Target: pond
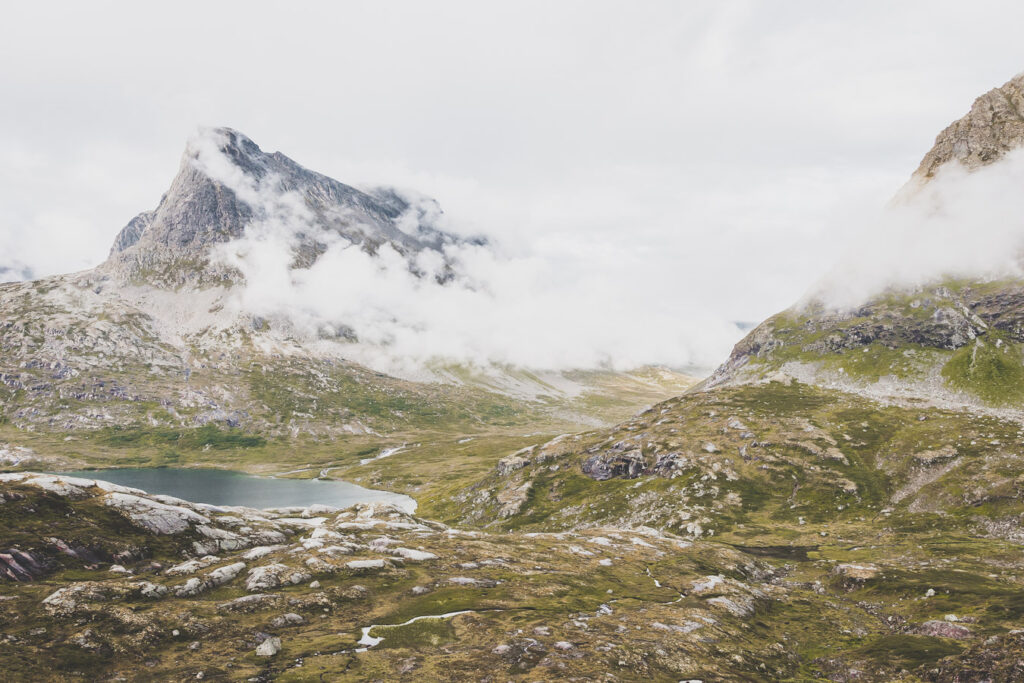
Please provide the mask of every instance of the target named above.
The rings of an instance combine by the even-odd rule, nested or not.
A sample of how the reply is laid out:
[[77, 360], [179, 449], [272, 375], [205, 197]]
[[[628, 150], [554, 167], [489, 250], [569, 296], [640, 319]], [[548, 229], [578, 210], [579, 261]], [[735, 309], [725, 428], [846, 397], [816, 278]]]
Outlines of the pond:
[[152, 494], [165, 494], [193, 502], [229, 506], [244, 506], [259, 508], [306, 506], [321, 504], [342, 508], [363, 502], [390, 502], [411, 513], [416, 507], [415, 500], [406, 495], [364, 488], [348, 482], [316, 479], [291, 479], [257, 476], [239, 472], [209, 469], [151, 468], [117, 468], [55, 473], [59, 475], [103, 480], [116, 484], [137, 488]]

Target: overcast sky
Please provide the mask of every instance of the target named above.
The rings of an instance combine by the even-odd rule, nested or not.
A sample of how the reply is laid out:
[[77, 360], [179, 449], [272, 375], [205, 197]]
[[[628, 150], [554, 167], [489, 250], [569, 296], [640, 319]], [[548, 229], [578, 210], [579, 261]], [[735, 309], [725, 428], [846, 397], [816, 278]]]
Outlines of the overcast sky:
[[533, 2], [507, 2], [173, 2], [157, 10], [140, 2], [8, 3], [0, 30], [0, 265], [41, 275], [86, 268], [103, 260], [116, 233], [136, 212], [154, 207], [176, 171], [185, 141], [197, 125], [227, 125], [245, 132], [266, 150], [281, 150], [301, 163], [351, 184], [390, 183], [437, 196], [455, 226], [495, 237], [509, 248], [565, 263], [571, 278], [574, 259], [630, 265], [637, 277], [615, 268], [623, 296], [694, 302], [728, 320], [757, 320], [795, 301], [836, 257], [860, 207], [881, 205], [904, 183], [943, 126], [965, 113], [975, 97], [1024, 69], [1024, 3], [896, 2]]

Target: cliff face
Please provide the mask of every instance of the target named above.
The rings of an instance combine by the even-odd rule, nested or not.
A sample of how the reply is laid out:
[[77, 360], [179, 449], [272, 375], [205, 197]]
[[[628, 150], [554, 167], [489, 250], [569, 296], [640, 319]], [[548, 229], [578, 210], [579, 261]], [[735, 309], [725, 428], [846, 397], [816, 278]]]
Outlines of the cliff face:
[[431, 218], [441, 213], [432, 200], [422, 199], [415, 205], [390, 188], [365, 192], [309, 170], [279, 152], [266, 153], [248, 137], [230, 128], [204, 129], [188, 142], [176, 177], [156, 208], [136, 215], [118, 234], [104, 269], [124, 279], [160, 286], [176, 286], [191, 282], [210, 283], [232, 278], [229, 269], [210, 261], [211, 247], [243, 236], [247, 227], [277, 219], [295, 233], [292, 245], [297, 267], [311, 264], [325, 248], [325, 241], [340, 237], [372, 253], [385, 243], [408, 256], [427, 248], [437, 250], [458, 239], [435, 228]]
[[933, 177], [938, 168], [951, 161], [958, 161], [966, 167], [972, 169], [991, 163], [1001, 158], [1008, 151], [1024, 145], [1024, 74], [1019, 74], [1002, 86], [994, 89], [977, 98], [967, 114], [951, 124], [937, 136], [934, 146], [924, 157], [913, 177], [924, 179]]

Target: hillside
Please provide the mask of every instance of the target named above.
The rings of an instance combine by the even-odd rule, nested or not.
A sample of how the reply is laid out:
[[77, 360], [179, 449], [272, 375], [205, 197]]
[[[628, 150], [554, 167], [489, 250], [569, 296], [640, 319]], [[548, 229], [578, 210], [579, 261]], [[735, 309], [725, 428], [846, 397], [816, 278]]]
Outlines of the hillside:
[[[884, 292], [853, 308], [840, 308], [812, 298], [763, 322], [748, 335], [709, 379], [680, 397], [659, 404], [616, 427], [536, 443], [499, 461], [489, 474], [463, 489], [436, 513], [447, 522], [518, 533], [616, 526], [650, 526], [691, 539], [713, 539], [758, 555], [804, 579], [849, 617], [864, 609], [884, 626], [880, 635], [849, 628], [835, 641], [827, 628], [816, 631], [814, 642], [829, 654], [816, 659], [807, 649], [796, 656], [801, 668], [782, 677], [800, 680], [1016, 680], [1013, 620], [1003, 621], [1021, 579], [1016, 558], [1024, 538], [1024, 461], [1021, 456], [1024, 372], [1021, 321], [1024, 280], [990, 278], [967, 281], [944, 279]], [[949, 159], [976, 168], [1021, 144], [997, 103], [1014, 96], [1022, 77], [979, 99], [969, 116], [940, 134], [935, 150], [956, 149]], [[942, 155], [933, 149], [921, 167]], [[931, 182], [921, 171], [912, 182]]]
[[[1, 665], [14, 680], [60, 679], [369, 680], [1011, 681], [1024, 679], [1024, 553], [1024, 422], [1024, 280], [940, 280], [883, 292], [853, 307], [839, 308], [813, 298], [758, 325], [708, 380], [610, 426], [601, 423], [686, 380], [668, 371], [573, 373], [554, 378], [515, 368], [489, 379], [464, 368], [443, 368], [460, 383], [411, 383], [308, 351], [309, 346], [275, 327], [230, 321], [168, 337], [153, 310], [187, 292], [192, 310], [205, 295], [214, 314], [222, 286], [169, 260], [154, 285], [137, 282], [146, 245], [174, 246], [159, 210], [130, 229], [106, 266], [89, 273], [4, 288], [5, 304], [20, 317], [4, 339], [18, 365], [4, 375], [10, 400], [0, 456], [12, 472], [0, 475], [0, 569], [4, 582]], [[385, 504], [258, 510], [197, 504], [96, 481], [32, 472], [45, 467], [68, 470], [81, 464], [218, 466], [304, 477], [334, 477], [413, 495], [416, 515]], [[983, 169], [1023, 143], [1014, 117], [1023, 76], [979, 99], [967, 117], [944, 131], [910, 183], [925, 188], [945, 162]], [[77, 397], [60, 392], [83, 381], [97, 392]], [[428, 241], [398, 245], [407, 252], [433, 248]]]
[[[909, 286], [890, 287], [855, 305], [835, 305], [813, 289], [805, 300], [763, 322], [738, 343], [727, 361], [703, 384], [707, 388], [786, 378], [883, 399], [925, 399], [936, 405], [1019, 415], [1024, 403], [1024, 345], [1024, 278], [995, 272], [971, 278], [937, 275]], [[955, 165], [969, 172], [995, 168], [1024, 144], [1024, 120], [1020, 112], [1024, 75], [1020, 75], [976, 99], [969, 113], [942, 131], [905, 188], [894, 201], [901, 204], [914, 200], [929, 183], [934, 182], [939, 169]], [[992, 220], [980, 208], [967, 222]], [[927, 204], [925, 210], [941, 214], [944, 207]], [[948, 194], [956, 193], [955, 179], [945, 187]], [[959, 226], [962, 232], [974, 229], [967, 224]]]
[[[229, 435], [233, 430], [274, 440], [332, 440], [354, 436], [398, 440], [442, 434], [532, 429], [557, 432], [613, 422], [693, 384], [688, 375], [662, 368], [642, 368], [630, 373], [595, 368], [561, 372], [502, 366], [479, 367], [439, 358], [410, 377], [397, 377], [370, 369], [352, 359], [359, 340], [343, 320], [311, 323], [298, 311], [268, 317], [252, 314], [242, 298], [252, 284], [233, 262], [229, 247], [261, 233], [271, 234], [276, 252], [299, 278], [330, 249], [351, 246], [373, 259], [394, 253], [413, 277], [446, 279], [457, 270], [444, 248], [468, 240], [436, 228], [437, 202], [382, 187], [364, 192], [305, 168], [278, 152], [267, 153], [237, 130], [207, 128], [188, 142], [177, 174], [156, 208], [134, 217], [118, 234], [107, 261], [90, 271], [0, 285], [0, 437], [19, 443], [25, 430], [93, 441], [110, 429], [147, 441], [162, 431], [212, 429]], [[435, 265], [430, 274], [421, 269], [425, 259]]]

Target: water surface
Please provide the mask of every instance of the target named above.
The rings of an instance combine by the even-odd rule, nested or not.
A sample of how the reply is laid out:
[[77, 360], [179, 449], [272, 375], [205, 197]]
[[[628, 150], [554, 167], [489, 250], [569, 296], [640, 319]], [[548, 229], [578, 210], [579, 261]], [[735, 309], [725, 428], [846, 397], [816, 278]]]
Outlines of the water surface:
[[137, 488], [152, 494], [165, 494], [193, 502], [229, 506], [234, 505], [260, 508], [306, 506], [320, 504], [343, 508], [357, 503], [383, 501], [395, 504], [410, 512], [415, 510], [416, 504], [412, 497], [384, 491], [368, 489], [343, 481], [308, 479], [289, 479], [257, 476], [239, 472], [208, 469], [157, 468], [118, 468], [56, 473], [60, 475], [103, 480], [116, 484]]

